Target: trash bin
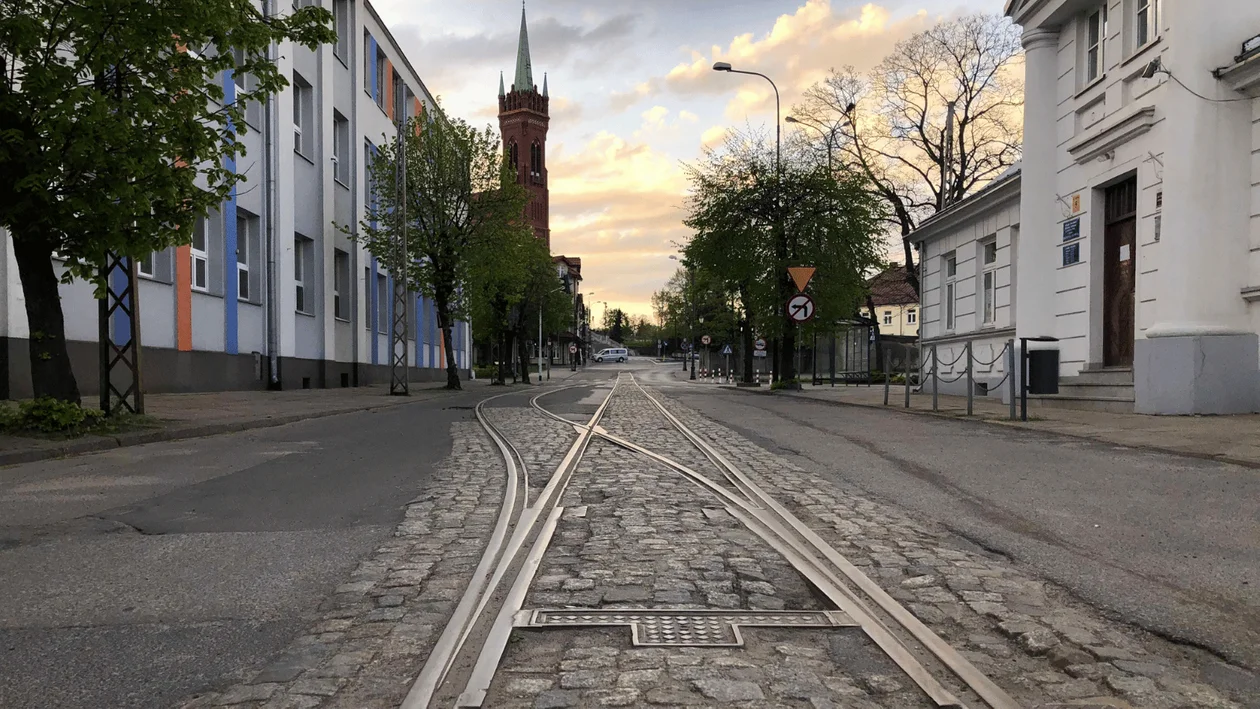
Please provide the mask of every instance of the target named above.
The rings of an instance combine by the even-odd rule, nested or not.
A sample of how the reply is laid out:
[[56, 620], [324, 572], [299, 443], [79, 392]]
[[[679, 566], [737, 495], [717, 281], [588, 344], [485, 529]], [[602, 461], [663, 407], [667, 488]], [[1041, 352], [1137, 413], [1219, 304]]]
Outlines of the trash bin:
[[1038, 349], [1028, 351], [1028, 393], [1036, 395], [1048, 395], [1057, 394], [1059, 390], [1059, 349]]

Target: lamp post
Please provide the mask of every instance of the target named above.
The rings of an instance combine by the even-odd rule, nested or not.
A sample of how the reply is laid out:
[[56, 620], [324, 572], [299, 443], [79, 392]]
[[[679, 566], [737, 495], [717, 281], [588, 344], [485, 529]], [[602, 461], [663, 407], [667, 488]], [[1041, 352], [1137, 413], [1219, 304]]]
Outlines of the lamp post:
[[[538, 376], [541, 384], [543, 374], [543, 312], [546, 296], [557, 292], [561, 292], [565, 290], [564, 286], [561, 286], [546, 292], [539, 304], [538, 333]], [[547, 371], [547, 379], [550, 380], [550, 362]]]
[[840, 124], [832, 127], [830, 130], [826, 130], [810, 121], [799, 119], [790, 115], [785, 118], [785, 122], [812, 128], [825, 136], [827, 147], [828, 171], [828, 175], [834, 175], [833, 160], [833, 148], [837, 132], [844, 128], [851, 126], [851, 121], [847, 120]]
[[[728, 62], [717, 62], [712, 67], [714, 71], [755, 76], [763, 78], [771, 84], [776, 98], [776, 184], [776, 213], [775, 226], [777, 234], [775, 251], [776, 259], [781, 266], [786, 266], [788, 261], [788, 249], [782, 221], [781, 190], [781, 108], [779, 92], [773, 80], [761, 73], [733, 69]], [[785, 267], [780, 274], [780, 293], [785, 306], [792, 293], [792, 284]], [[790, 357], [782, 351], [782, 342], [780, 342], [781, 360], [786, 362], [786, 367], [792, 367]], [[783, 333], [787, 333], [786, 326]]]

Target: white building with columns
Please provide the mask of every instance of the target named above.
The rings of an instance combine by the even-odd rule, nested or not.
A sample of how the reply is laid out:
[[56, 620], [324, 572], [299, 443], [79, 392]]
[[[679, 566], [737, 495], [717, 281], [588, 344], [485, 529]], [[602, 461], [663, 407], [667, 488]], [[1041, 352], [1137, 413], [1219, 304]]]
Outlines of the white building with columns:
[[1017, 337], [1055, 337], [1059, 341], [1038, 346], [1060, 348], [1060, 376], [1107, 375], [1109, 384], [1129, 383], [1134, 411], [1157, 414], [1220, 414], [1260, 411], [1260, 135], [1260, 39], [1260, 3], [1255, 0], [1009, 0], [1005, 13], [1023, 27], [1026, 56], [1026, 102], [1018, 236], [1013, 240], [1015, 325]]

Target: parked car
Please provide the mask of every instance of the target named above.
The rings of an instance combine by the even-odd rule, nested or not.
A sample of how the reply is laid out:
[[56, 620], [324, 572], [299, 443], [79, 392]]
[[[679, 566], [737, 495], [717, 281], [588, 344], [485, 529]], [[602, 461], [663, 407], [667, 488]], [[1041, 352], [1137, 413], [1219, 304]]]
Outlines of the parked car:
[[628, 350], [624, 348], [608, 348], [602, 350], [595, 354], [594, 359], [597, 362], [611, 361], [624, 362], [629, 358]]

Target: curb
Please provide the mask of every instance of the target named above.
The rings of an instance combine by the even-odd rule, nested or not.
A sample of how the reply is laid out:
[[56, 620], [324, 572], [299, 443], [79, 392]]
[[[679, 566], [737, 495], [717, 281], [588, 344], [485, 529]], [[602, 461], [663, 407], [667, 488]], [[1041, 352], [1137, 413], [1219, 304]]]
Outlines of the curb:
[[[1058, 436], [1139, 450], [1144, 450], [1195, 459], [1235, 465], [1251, 469], [1260, 469], [1260, 461], [1237, 458], [1226, 455], [1207, 454], [1167, 447], [1124, 443], [1068, 432], [1044, 429], [1026, 425], [1022, 422], [1002, 419], [989, 419], [976, 416], [969, 418], [918, 409], [910, 409], [849, 401], [841, 401], [809, 396], [802, 393], [784, 392], [789, 396], [831, 406], [854, 407], [876, 410], [886, 410], [893, 413], [914, 415], [988, 426], [999, 426], [1006, 429]], [[723, 387], [747, 393], [748, 389], [736, 389], [732, 387]], [[750, 393], [766, 394], [779, 393], [754, 391]]]
[[276, 427], [293, 423], [343, 414], [391, 408], [415, 401], [411, 399], [404, 399], [391, 403], [376, 403], [330, 410], [325, 410], [238, 421], [133, 432], [68, 441], [48, 447], [0, 453], [0, 468], [46, 460], [70, 457], [120, 448], [153, 443], [204, 437], [264, 428]]

